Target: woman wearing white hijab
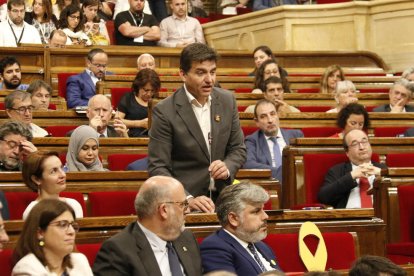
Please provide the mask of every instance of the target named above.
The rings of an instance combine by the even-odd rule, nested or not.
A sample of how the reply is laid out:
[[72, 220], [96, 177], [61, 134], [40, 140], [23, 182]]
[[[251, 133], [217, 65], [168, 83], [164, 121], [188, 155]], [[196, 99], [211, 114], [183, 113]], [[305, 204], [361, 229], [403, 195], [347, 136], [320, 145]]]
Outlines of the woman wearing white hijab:
[[99, 148], [98, 133], [91, 126], [83, 125], [76, 128], [71, 135], [67, 152], [65, 169], [70, 172], [75, 171], [105, 171], [99, 158], [98, 153]]

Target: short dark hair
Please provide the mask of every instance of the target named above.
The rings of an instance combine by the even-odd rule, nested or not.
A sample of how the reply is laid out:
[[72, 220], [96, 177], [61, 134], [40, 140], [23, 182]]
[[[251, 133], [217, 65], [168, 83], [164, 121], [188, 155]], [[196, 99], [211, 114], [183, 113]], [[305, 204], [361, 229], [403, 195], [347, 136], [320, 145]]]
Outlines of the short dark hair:
[[258, 88], [261, 89], [265, 80], [264, 79], [264, 74], [266, 66], [270, 64], [276, 64], [278, 68], [281, 80], [282, 80], [282, 85], [285, 93], [290, 93], [290, 85], [287, 79], [287, 73], [274, 59], [270, 59], [263, 62], [257, 70], [256, 69], [254, 84], [254, 88]]
[[392, 262], [388, 259], [383, 257], [367, 255], [362, 257], [355, 261], [349, 273], [350, 276], [364, 276], [368, 275], [373, 276], [378, 276], [382, 273], [386, 273], [393, 276], [403, 276], [408, 275], [406, 271]]
[[5, 68], [10, 66], [16, 64], [20, 67], [22, 66], [20, 64], [16, 57], [12, 56], [7, 56], [0, 60], [0, 74], [2, 74], [3, 75]]
[[154, 70], [147, 68], [140, 70], [137, 74], [132, 84], [131, 90], [134, 92], [137, 96], [140, 88], [144, 87], [147, 83], [150, 83], [154, 90], [155, 91], [153, 97], [158, 97], [158, 93], [160, 89], [161, 83], [160, 79], [158, 75]]
[[7, 9], [10, 11], [13, 5], [14, 6], [21, 6], [21, 5], [25, 6], [25, 1], [23, 0], [8, 0], [7, 3]]
[[23, 181], [29, 189], [38, 193], [39, 187], [32, 179], [32, 175], [38, 178], [42, 178], [42, 176], [44, 169], [43, 165], [46, 159], [52, 156], [59, 157], [58, 153], [53, 151], [37, 151], [32, 153], [24, 160], [22, 170], [22, 175]]
[[24, 125], [20, 122], [16, 121], [9, 121], [0, 126], [0, 140], [4, 139], [7, 135], [13, 134], [20, 135], [24, 137], [29, 141], [31, 141], [33, 137], [31, 131]]
[[283, 88], [283, 83], [282, 79], [275, 76], [272, 76], [270, 77], [263, 82], [262, 83], [262, 84], [260, 88], [261, 89], [263, 93], [265, 93], [267, 89], [267, 85], [271, 83], [280, 84], [281, 84]]
[[[39, 230], [45, 231], [51, 222], [66, 211], [69, 211], [75, 220], [75, 213], [71, 206], [69, 206], [66, 202], [56, 199], [43, 199], [36, 204], [30, 212], [23, 226], [23, 228], [16, 245], [13, 258], [14, 265], [22, 258], [32, 252], [40, 262], [45, 266], [49, 266], [46, 259], [43, 248], [39, 244], [39, 240], [37, 234]], [[62, 266], [65, 270], [67, 268], [72, 268], [72, 262], [71, 264], [70, 253], [63, 258]]]
[[202, 43], [192, 43], [184, 48], [181, 53], [180, 60], [180, 69], [185, 73], [186, 73], [191, 69], [192, 65], [193, 61], [194, 62], [215, 61], [217, 61], [218, 57], [218, 55], [216, 51], [212, 48]]
[[106, 53], [103, 49], [99, 48], [95, 48], [93, 49], [92, 49], [88, 52], [87, 57], [88, 60], [91, 61], [93, 60], [94, 56], [100, 53], [106, 54]]
[[39, 80], [34, 80], [29, 86], [26, 91], [26, 92], [31, 94], [33, 97], [33, 94], [41, 88], [43, 88], [47, 90], [50, 95], [52, 95], [52, 89], [50, 85], [46, 82], [42, 80], [38, 79]]
[[272, 51], [269, 47], [265, 45], [263, 45], [256, 47], [253, 51], [253, 56], [258, 50], [259, 52], [259, 50], [263, 52], [267, 55], [271, 57], [271, 59], [276, 61], [276, 59]]
[[254, 118], [257, 119], [258, 119], [257, 112], [257, 108], [261, 105], [266, 104], [264, 103], [271, 104], [275, 107], [276, 112], [277, 111], [277, 107], [275, 103], [275, 102], [265, 99], [260, 99], [256, 104], [254, 108]]
[[356, 103], [351, 103], [341, 109], [337, 116], [337, 120], [336, 123], [339, 128], [344, 129], [346, 125], [347, 121], [352, 114], [361, 115], [365, 116], [364, 117], [364, 122], [363, 129], [367, 129], [369, 127], [370, 123], [369, 119], [369, 115], [364, 106], [360, 104]]

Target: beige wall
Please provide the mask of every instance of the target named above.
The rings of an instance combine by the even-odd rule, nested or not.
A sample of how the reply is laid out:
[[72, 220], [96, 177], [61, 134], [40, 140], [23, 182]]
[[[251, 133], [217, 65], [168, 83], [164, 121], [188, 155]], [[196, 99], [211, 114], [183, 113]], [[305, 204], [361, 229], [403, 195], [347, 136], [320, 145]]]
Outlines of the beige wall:
[[269, 46], [275, 51], [344, 51], [365, 50], [375, 52], [385, 60], [391, 71], [400, 71], [414, 64], [414, 0], [375, 0], [373, 1], [358, 1], [346, 3], [325, 5], [287, 6], [278, 7], [213, 22], [203, 25], [205, 36], [209, 44], [218, 49], [228, 49], [251, 50], [260, 45], [264, 44]]

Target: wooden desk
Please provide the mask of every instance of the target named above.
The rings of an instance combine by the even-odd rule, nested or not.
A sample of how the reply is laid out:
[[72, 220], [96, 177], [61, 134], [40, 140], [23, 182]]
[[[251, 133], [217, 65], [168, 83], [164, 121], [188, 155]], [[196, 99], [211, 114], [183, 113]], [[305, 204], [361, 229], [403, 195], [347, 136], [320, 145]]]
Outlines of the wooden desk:
[[[306, 221], [312, 221], [316, 223], [322, 232], [357, 232], [361, 255], [367, 254], [384, 256], [385, 238], [385, 223], [380, 219], [373, 217], [373, 211], [365, 210], [323, 210], [301, 211], [285, 211], [280, 212], [268, 211], [268, 227], [269, 233], [297, 233], [302, 223]], [[100, 217], [79, 219], [78, 221], [81, 227], [80, 231], [77, 235], [77, 243], [96, 243], [101, 242], [117, 233], [130, 223], [136, 220], [136, 216], [125, 216], [121, 217]], [[220, 228], [215, 214], [189, 214], [186, 218], [186, 228], [191, 229], [197, 237], [205, 237]], [[6, 221], [5, 226], [10, 238], [10, 242], [5, 246], [10, 248], [14, 246], [18, 236], [22, 228], [23, 221]]]

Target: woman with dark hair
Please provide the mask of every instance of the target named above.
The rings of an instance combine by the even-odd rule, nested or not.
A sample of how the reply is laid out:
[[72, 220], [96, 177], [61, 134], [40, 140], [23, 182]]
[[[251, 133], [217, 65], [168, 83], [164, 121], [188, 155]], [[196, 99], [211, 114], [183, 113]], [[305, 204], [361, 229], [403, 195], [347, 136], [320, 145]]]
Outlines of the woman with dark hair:
[[282, 84], [284, 91], [284, 93], [289, 93], [291, 92], [289, 87], [290, 85], [287, 79], [287, 73], [277, 64], [275, 60], [266, 60], [261, 64], [259, 68], [256, 72], [254, 83], [254, 90], [251, 92], [259, 94], [264, 92], [261, 89], [263, 86], [265, 80], [272, 76], [276, 76], [282, 80]]
[[83, 12], [85, 25], [84, 26], [84, 31], [89, 37], [93, 45], [110, 45], [110, 40], [106, 26], [105, 21], [99, 18], [98, 13], [100, 0], [84, 0], [82, 6], [82, 10]]
[[332, 136], [332, 138], [342, 138], [345, 134], [354, 129], [362, 130], [367, 131], [370, 125], [369, 116], [368, 112], [365, 109], [363, 105], [356, 103], [351, 103], [341, 109], [341, 110], [338, 114], [336, 123], [338, 127], [342, 129], [343, 131]]
[[43, 45], [44, 44], [48, 44], [50, 36], [52, 31], [56, 29], [57, 21], [56, 17], [52, 11], [52, 5], [50, 0], [34, 0], [32, 6], [32, 12], [27, 12], [24, 19], [27, 23], [33, 25], [38, 31]]
[[67, 162], [64, 169], [66, 171], [105, 171], [101, 162], [99, 158], [99, 144], [98, 135], [97, 131], [88, 125], [81, 125], [75, 129], [72, 133], [69, 141], [68, 150], [66, 157]]
[[255, 76], [256, 72], [262, 63], [267, 60], [275, 60], [275, 58], [272, 51], [268, 46], [262, 45], [257, 47], [256, 47], [253, 52], [255, 67], [254, 71], [249, 75], [254, 76]]
[[79, 0], [56, 0], [56, 3], [52, 5], [53, 14], [55, 15], [57, 19], [60, 19], [60, 15], [62, 10], [66, 7], [72, 4], [76, 6], [80, 6], [80, 4]]
[[87, 35], [83, 30], [84, 26], [84, 23], [82, 11], [79, 6], [73, 4], [64, 8], [61, 13], [59, 23], [59, 27], [67, 36], [67, 40], [66, 45], [83, 45], [88, 46], [92, 45], [91, 41]]
[[52, 93], [52, 89], [50, 85], [44, 81], [39, 79], [34, 81], [29, 85], [29, 86], [26, 91], [27, 92], [31, 94], [32, 104], [33, 105], [35, 110], [48, 110]]
[[132, 84], [132, 91], [123, 96], [118, 106], [118, 115], [129, 129], [129, 137], [136, 137], [145, 136], [148, 128], [148, 103], [152, 98], [157, 96], [160, 89], [161, 83], [160, 79], [157, 73], [151, 69], [143, 69], [138, 72]]
[[320, 93], [324, 93], [333, 94], [335, 91], [336, 85], [338, 81], [344, 81], [345, 79], [344, 73], [341, 67], [337, 65], [331, 65], [325, 69], [325, 71], [321, 78], [320, 84], [320, 86], [321, 84]]
[[26, 219], [34, 206], [45, 199], [58, 199], [65, 202], [71, 206], [75, 212], [77, 218], [83, 218], [83, 211], [81, 205], [76, 200], [69, 198], [59, 197], [60, 193], [66, 189], [66, 174], [62, 168], [62, 164], [56, 152], [46, 151], [38, 151], [29, 155], [24, 161], [22, 171], [23, 180], [27, 187], [33, 191], [38, 193], [38, 197], [28, 205], [23, 214], [23, 219]]
[[80, 253], [73, 253], [75, 242], [76, 233], [79, 229], [79, 225], [75, 220], [75, 213], [71, 207], [63, 201], [54, 199], [45, 199], [40, 202], [33, 208], [25, 222], [14, 252], [14, 265], [12, 273], [13, 276], [22, 275], [57, 275], [61, 276], [80, 275], [88, 276], [93, 275], [86, 256]]

